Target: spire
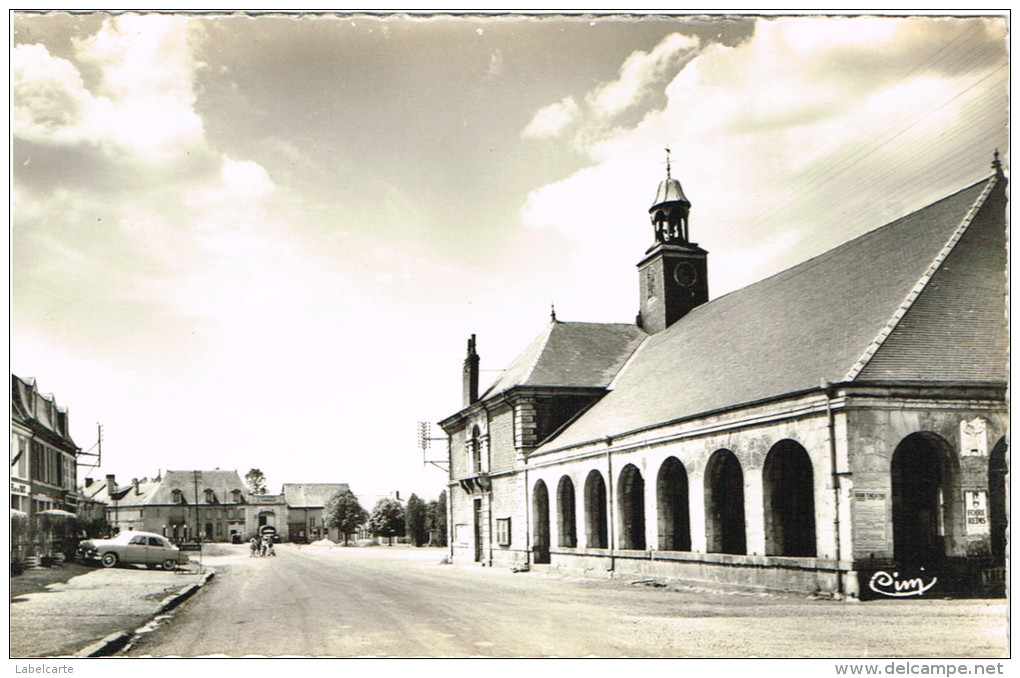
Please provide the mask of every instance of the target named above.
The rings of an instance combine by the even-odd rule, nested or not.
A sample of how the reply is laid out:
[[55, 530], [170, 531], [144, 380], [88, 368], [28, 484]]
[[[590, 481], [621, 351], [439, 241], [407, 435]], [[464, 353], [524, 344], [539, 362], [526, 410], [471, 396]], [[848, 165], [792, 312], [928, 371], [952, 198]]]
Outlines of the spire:
[[691, 204], [685, 195], [679, 181], [671, 177], [671, 149], [666, 146], [666, 179], [659, 184], [654, 202], [649, 212], [653, 226], [656, 243], [670, 243], [685, 244], [689, 243], [688, 222], [689, 211]]

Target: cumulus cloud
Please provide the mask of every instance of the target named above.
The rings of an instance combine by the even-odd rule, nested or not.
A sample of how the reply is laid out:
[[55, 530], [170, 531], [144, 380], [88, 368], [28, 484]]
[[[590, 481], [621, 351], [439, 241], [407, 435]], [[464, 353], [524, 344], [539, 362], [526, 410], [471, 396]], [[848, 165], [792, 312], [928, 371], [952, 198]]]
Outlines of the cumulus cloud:
[[583, 149], [609, 132], [614, 118], [647, 102], [649, 96], [661, 92], [666, 83], [701, 48], [698, 37], [675, 33], [662, 39], [650, 52], [636, 51], [624, 61], [615, 80], [599, 85], [585, 94], [581, 105], [571, 96], [538, 110], [521, 135], [522, 138], [549, 139], [563, 135], [569, 128], [574, 130], [573, 144]]
[[80, 69], [68, 60], [53, 56], [40, 44], [20, 44], [12, 50], [12, 84], [13, 94], [12, 131], [15, 137], [44, 145], [102, 145], [115, 154], [126, 153], [139, 162], [156, 164], [203, 143], [202, 121], [194, 109], [193, 73], [195, 66], [188, 45], [190, 29], [184, 17], [126, 15], [108, 20], [97, 34], [75, 42], [76, 60], [84, 67], [97, 68], [102, 77], [92, 90], [86, 88]]
[[589, 96], [593, 111], [598, 115], [606, 117], [615, 115], [640, 103], [656, 84], [661, 84], [660, 79], [667, 75], [671, 76], [682, 62], [684, 56], [692, 54], [698, 49], [700, 42], [697, 37], [674, 33], [665, 38], [650, 52], [637, 51], [630, 55], [621, 66], [619, 78], [596, 89]]
[[[734, 46], [711, 44], [691, 54], [692, 43], [669, 38], [650, 52], [633, 54], [621, 67], [619, 79], [593, 92], [586, 100], [587, 112], [617, 113], [657, 92], [667, 103], [630, 125], [586, 126], [584, 149], [592, 164], [569, 177], [534, 190], [520, 216], [524, 225], [556, 229], [576, 240], [585, 269], [599, 261], [590, 233], [636, 253], [641, 245], [623, 242], [622, 229], [639, 229], [645, 247], [653, 236], [642, 215], [658, 181], [664, 178], [663, 146], [673, 149], [673, 171], [692, 202], [691, 233], [711, 253], [712, 294], [723, 293], [803, 260], [897, 217], [886, 210], [888, 186], [898, 186], [897, 203], [916, 209], [987, 174], [992, 149], [1001, 142], [1005, 125], [1005, 61], [1001, 30], [988, 36], [987, 24], [887, 18], [833, 19], [759, 19], [753, 38]], [[693, 56], [668, 82], [657, 81], [654, 73], [683, 53]], [[606, 300], [615, 292], [607, 287], [591, 294]], [[612, 194], [610, 201], [591, 198]]]
[[571, 97], [566, 97], [561, 101], [543, 108], [538, 111], [522, 133], [523, 138], [543, 139], [556, 136], [568, 125], [573, 121], [578, 111], [577, 102]]

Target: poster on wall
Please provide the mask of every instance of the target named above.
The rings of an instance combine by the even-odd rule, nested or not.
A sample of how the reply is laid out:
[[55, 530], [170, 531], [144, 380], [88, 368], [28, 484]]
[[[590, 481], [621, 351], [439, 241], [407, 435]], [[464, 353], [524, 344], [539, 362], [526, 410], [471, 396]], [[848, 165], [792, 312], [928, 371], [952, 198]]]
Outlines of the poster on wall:
[[886, 510], [887, 494], [882, 490], [854, 490], [853, 519], [854, 551], [860, 557], [867, 557], [869, 553], [884, 553], [888, 547]]

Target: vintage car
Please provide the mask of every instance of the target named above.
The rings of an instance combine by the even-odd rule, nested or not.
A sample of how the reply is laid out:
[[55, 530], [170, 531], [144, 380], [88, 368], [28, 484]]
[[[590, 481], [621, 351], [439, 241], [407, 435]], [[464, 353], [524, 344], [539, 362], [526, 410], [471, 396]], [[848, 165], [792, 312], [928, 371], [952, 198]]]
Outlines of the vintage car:
[[77, 557], [84, 562], [98, 562], [108, 568], [123, 564], [127, 565], [138, 564], [153, 568], [159, 565], [165, 570], [175, 570], [178, 564], [185, 564], [189, 562], [189, 557], [164, 537], [154, 533], [135, 531], [125, 531], [109, 539], [88, 539], [81, 542], [77, 550]]

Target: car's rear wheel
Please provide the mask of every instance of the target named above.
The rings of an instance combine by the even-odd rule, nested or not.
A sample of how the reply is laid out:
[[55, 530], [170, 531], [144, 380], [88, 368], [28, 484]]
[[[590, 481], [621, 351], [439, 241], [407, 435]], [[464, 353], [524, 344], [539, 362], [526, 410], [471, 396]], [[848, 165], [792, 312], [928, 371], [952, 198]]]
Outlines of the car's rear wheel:
[[177, 565], [176, 561], [172, 559], [165, 559], [162, 565], [164, 570], [170, 571], [176, 569]]
[[103, 555], [101, 559], [101, 563], [103, 567], [110, 568], [116, 566], [118, 562], [118, 558], [117, 554], [110, 552]]

